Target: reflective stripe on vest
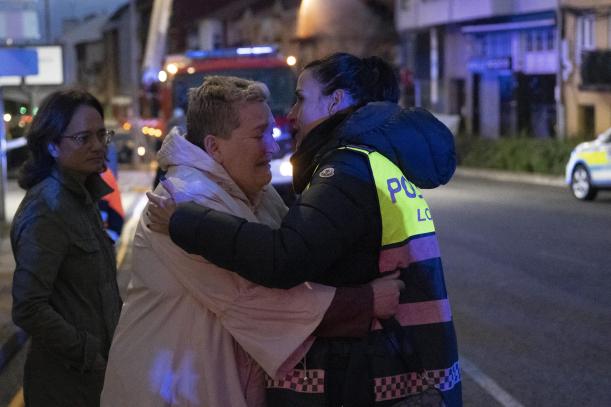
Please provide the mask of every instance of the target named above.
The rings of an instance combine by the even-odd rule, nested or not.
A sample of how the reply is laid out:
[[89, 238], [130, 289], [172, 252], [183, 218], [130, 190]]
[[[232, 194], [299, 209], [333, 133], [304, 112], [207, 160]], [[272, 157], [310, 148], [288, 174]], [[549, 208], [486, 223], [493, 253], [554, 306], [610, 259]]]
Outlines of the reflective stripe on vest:
[[[393, 163], [380, 153], [353, 146], [346, 146], [339, 149], [347, 149], [363, 154], [368, 157], [377, 192], [382, 223], [382, 238], [379, 262], [379, 272], [384, 273], [407, 268], [410, 264], [441, 257], [430, 210], [419, 189], [405, 178], [401, 170]], [[426, 301], [401, 303], [395, 317], [402, 326], [422, 325], [449, 322], [452, 318], [450, 307], [447, 297]], [[434, 271], [429, 269], [428, 278], [432, 278], [429, 284], [434, 284]], [[374, 330], [382, 327], [374, 324]]]

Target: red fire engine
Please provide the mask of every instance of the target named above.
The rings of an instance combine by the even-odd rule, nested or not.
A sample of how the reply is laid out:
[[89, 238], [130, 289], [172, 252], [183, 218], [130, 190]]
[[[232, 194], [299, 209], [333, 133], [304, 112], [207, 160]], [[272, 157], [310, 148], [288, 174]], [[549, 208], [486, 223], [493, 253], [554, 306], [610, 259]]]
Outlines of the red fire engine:
[[202, 51], [189, 51], [184, 55], [171, 55], [166, 58], [165, 69], [169, 75], [161, 90], [161, 105], [162, 115], [166, 124], [170, 119], [175, 109], [180, 108], [186, 113], [188, 100], [188, 92], [190, 88], [198, 87], [206, 76], [215, 75], [228, 75], [240, 77], [265, 83], [268, 87], [271, 94], [269, 104], [276, 121], [274, 136], [282, 149], [277, 156], [283, 156], [291, 147], [291, 138], [286, 117], [294, 101], [294, 93], [296, 78], [294, 71], [278, 53], [276, 48], [271, 46], [253, 46], [248, 47]]

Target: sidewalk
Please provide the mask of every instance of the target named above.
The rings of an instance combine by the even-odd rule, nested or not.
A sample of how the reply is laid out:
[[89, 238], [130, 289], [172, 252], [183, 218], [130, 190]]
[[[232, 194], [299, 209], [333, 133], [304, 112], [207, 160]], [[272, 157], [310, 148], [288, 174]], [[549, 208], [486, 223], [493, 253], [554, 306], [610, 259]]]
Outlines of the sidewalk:
[[458, 167], [456, 171], [455, 175], [467, 177], [471, 177], [501, 181], [525, 183], [539, 185], [562, 187], [567, 187], [563, 176], [553, 176], [540, 174], [517, 172], [512, 172], [489, 169], [468, 168]]
[[0, 373], [15, 354], [23, 345], [28, 337], [12, 323], [11, 314], [12, 298], [11, 293], [12, 277], [15, 264], [12, 254], [9, 235], [11, 221], [15, 212], [25, 193], [17, 186], [16, 182], [11, 180], [7, 186], [5, 201], [5, 213], [6, 219], [4, 223], [0, 224]]

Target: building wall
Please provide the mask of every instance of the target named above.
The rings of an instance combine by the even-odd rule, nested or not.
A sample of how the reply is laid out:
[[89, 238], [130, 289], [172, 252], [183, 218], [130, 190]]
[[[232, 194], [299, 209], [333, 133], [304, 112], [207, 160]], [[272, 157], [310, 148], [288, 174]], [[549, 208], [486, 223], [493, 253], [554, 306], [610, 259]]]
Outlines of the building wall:
[[132, 97], [134, 85], [132, 75], [132, 44], [129, 7], [125, 7], [117, 12], [113, 19], [106, 24], [104, 31], [104, 40], [106, 56], [105, 87], [103, 100], [109, 110], [107, 116], [116, 118], [119, 122], [126, 118], [126, 112], [132, 101]]
[[515, 13], [529, 13], [550, 10], [557, 8], [559, 4], [559, 0], [539, 0], [535, 1], [529, 0], [514, 0], [512, 12]]
[[497, 74], [493, 72], [487, 72], [481, 75], [480, 93], [479, 98], [480, 101], [479, 112], [480, 127], [479, 132], [481, 137], [486, 138], [498, 138], [500, 134], [499, 121], [500, 123], [500, 106], [499, 79]]
[[375, 9], [368, 6], [367, 2], [350, 0], [310, 0], [302, 1], [296, 16], [297, 29], [293, 38], [296, 46], [296, 52], [302, 62], [322, 57], [331, 53], [340, 51], [352, 53], [359, 56], [378, 55], [393, 62], [396, 34], [392, 22], [392, 12], [387, 15], [376, 13]]
[[462, 33], [459, 25], [450, 25], [446, 27], [444, 38], [444, 46], [445, 52], [442, 51], [443, 65], [443, 74], [442, 85], [440, 93], [440, 98], [442, 102], [442, 108], [441, 112], [451, 114], [458, 114], [465, 115], [467, 111], [466, 105], [467, 101], [466, 96], [467, 89], [466, 84], [468, 73], [467, 67], [468, 63], [468, 58], [471, 53], [470, 48], [470, 44]]
[[433, 0], [397, 0], [395, 4], [395, 23], [398, 31], [414, 29], [480, 19], [515, 14], [523, 14], [556, 9], [559, 0]]
[[[509, 134], [524, 131], [544, 137], [554, 133], [554, 128], [565, 132], [557, 133], [558, 137], [600, 133], [611, 126], [611, 86], [583, 87], [580, 71], [581, 51], [575, 47], [578, 40], [577, 18], [581, 10], [595, 13], [594, 50], [611, 50], [611, 0], [396, 0], [395, 5], [395, 24], [401, 39], [400, 66], [410, 68], [429, 64], [434, 57], [429, 51], [428, 56], [418, 52], [418, 38], [431, 32], [432, 27], [444, 33], [440, 57], [443, 68], [438, 86], [440, 98], [437, 104], [430, 103], [431, 76], [416, 76], [416, 99], [424, 106], [445, 113], [462, 113], [468, 131], [478, 131], [488, 135]], [[497, 84], [493, 82], [488, 68], [476, 70], [469, 66], [471, 58], [479, 54], [480, 44], [473, 40], [479, 35], [467, 35], [454, 27], [485, 24], [487, 18], [498, 17], [490, 24], [496, 24], [501, 17], [514, 22], [510, 17], [547, 11], [547, 19], [554, 21], [554, 13], [562, 13], [562, 31], [556, 26], [526, 28], [511, 31], [510, 41], [502, 41], [511, 50], [506, 57], [511, 59], [512, 80], [507, 81], [507, 72], [497, 72]], [[518, 89], [516, 99], [507, 106], [523, 103], [531, 111], [526, 113], [521, 107], [515, 108], [516, 118], [508, 119], [497, 112], [497, 108], [504, 109], [508, 102], [498, 101], [499, 93], [507, 94], [512, 81]], [[561, 93], [560, 105], [554, 105], [554, 82]], [[495, 59], [495, 55], [483, 54], [482, 63], [488, 66]], [[499, 118], [509, 130], [497, 128], [493, 125]], [[563, 52], [571, 67], [561, 62]], [[494, 42], [495, 32], [490, 32], [489, 39]], [[549, 44], [543, 47], [533, 44]], [[536, 85], [544, 82], [544, 87]]]
[[560, 0], [561, 5], [564, 7], [570, 7], [589, 8], [609, 6], [611, 5], [611, 2], [608, 0]]
[[223, 20], [226, 28], [227, 46], [232, 46], [269, 43], [278, 44], [283, 55], [292, 55], [297, 57], [297, 69], [301, 68], [305, 63], [332, 53], [341, 51], [355, 54], [361, 56], [374, 54], [392, 60], [394, 56], [395, 32], [390, 16], [387, 21], [372, 12], [365, 2], [350, 0], [311, 0], [296, 7], [276, 1], [270, 7], [246, 8], [239, 17]]
[[[562, 5], [574, 7], [564, 11], [564, 25], [567, 56], [571, 66], [570, 73], [565, 79], [563, 90], [563, 96], [566, 112], [566, 131], [568, 136], [584, 136], [589, 138], [611, 127], [611, 86], [584, 89], [580, 71], [580, 48], [579, 19], [584, 13], [588, 14], [594, 10], [594, 40], [593, 49], [598, 50], [611, 50], [611, 0], [565, 0]], [[594, 121], [590, 124], [587, 111], [594, 115]]]

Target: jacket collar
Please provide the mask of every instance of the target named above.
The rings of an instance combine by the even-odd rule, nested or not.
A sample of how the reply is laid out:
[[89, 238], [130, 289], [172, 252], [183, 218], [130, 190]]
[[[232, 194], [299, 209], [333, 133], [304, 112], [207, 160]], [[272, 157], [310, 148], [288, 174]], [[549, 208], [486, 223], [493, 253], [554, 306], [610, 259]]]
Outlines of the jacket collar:
[[[162, 169], [165, 170], [172, 166], [182, 166], [194, 169], [203, 173], [217, 184], [219, 188], [233, 197], [242, 201], [254, 210], [260, 204], [261, 194], [256, 197], [253, 203], [239, 187], [226, 171], [222, 165], [218, 163], [206, 152], [186, 139], [186, 134], [176, 127], [166, 135], [161, 148], [157, 154], [157, 158]], [[200, 191], [196, 190], [200, 187], [206, 189], [206, 194], [209, 195], [215, 193], [210, 189], [210, 185], [191, 185], [191, 193], [196, 196]], [[265, 186], [262, 191], [264, 191], [269, 187]]]
[[341, 145], [337, 131], [352, 113], [354, 109], [346, 109], [328, 118], [313, 129], [308, 133], [295, 153], [292, 155], [290, 160], [293, 167], [293, 187], [296, 193], [301, 193], [310, 181], [313, 173], [318, 166], [322, 157], [328, 152], [337, 148]]
[[91, 204], [97, 201], [102, 197], [113, 191], [113, 189], [105, 183], [99, 174], [95, 173], [87, 177], [83, 183], [73, 171], [63, 170], [56, 166], [52, 169], [51, 176], [56, 180], [64, 187], [80, 199], [86, 204]]

